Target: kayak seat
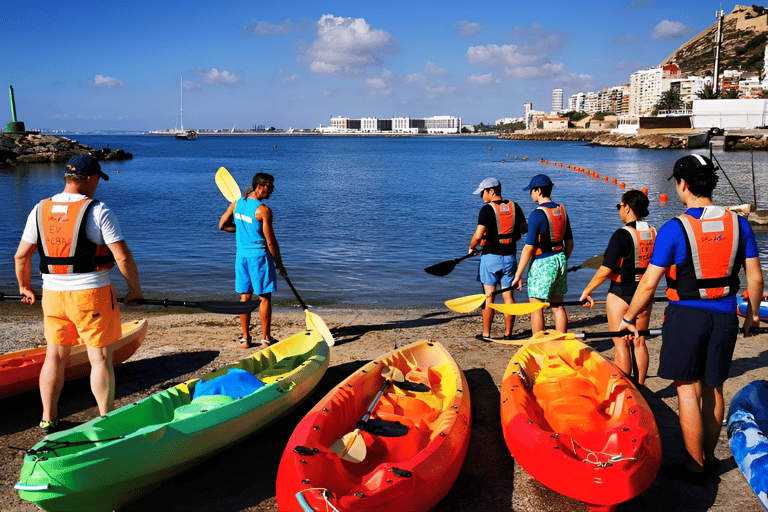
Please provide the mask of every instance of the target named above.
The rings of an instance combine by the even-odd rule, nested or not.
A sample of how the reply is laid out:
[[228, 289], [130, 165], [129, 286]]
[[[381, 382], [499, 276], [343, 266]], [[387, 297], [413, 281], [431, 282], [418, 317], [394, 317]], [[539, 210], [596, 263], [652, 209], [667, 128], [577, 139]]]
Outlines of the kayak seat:
[[376, 409], [377, 413], [391, 414], [406, 419], [414, 425], [421, 429], [429, 428], [429, 426], [438, 416], [440, 411], [436, 410], [423, 400], [413, 396], [390, 393], [382, 396], [382, 399]]
[[596, 432], [603, 433], [605, 429], [606, 419], [600, 412], [592, 398], [580, 395], [566, 395], [543, 403], [545, 419], [554, 432], [566, 434], [581, 443], [589, 442]]
[[293, 355], [295, 356], [290, 356], [278, 361], [257, 375], [264, 383], [268, 383], [276, 381], [302, 364], [305, 360], [305, 358], [299, 355]]
[[196, 398], [189, 404], [176, 408], [174, 412], [174, 421], [182, 420], [199, 415], [210, 410], [218, 408], [228, 403], [235, 401], [234, 398], [224, 395], [208, 395]]

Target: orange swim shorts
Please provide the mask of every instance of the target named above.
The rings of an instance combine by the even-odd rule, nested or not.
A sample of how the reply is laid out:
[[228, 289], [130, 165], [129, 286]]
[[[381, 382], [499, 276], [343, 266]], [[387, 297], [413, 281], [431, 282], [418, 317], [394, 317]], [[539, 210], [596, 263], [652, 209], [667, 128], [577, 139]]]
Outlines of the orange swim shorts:
[[53, 291], [45, 290], [41, 301], [44, 314], [44, 329], [46, 341], [54, 345], [77, 345], [83, 343], [94, 348], [107, 346], [119, 340], [122, 334], [120, 314], [116, 295], [112, 284], [100, 288], [71, 291]]

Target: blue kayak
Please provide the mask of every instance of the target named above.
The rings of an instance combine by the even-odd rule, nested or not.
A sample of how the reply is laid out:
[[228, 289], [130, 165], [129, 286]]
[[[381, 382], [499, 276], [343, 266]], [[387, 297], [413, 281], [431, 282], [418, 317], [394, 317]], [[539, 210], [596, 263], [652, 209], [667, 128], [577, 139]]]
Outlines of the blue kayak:
[[768, 381], [758, 380], [743, 387], [733, 398], [730, 405], [727, 433], [730, 440], [730, 447], [736, 462], [764, 509], [768, 511], [768, 439], [765, 434], [768, 430]]
[[[768, 299], [764, 295], [760, 304], [759, 312], [759, 316], [761, 321], [768, 322]], [[737, 296], [737, 313], [741, 316], [746, 316], [746, 313], [748, 304], [745, 298], [741, 296]]]

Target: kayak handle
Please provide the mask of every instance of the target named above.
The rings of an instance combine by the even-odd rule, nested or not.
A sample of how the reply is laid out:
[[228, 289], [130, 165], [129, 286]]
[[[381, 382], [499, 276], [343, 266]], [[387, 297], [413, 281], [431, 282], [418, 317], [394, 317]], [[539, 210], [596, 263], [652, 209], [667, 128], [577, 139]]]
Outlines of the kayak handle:
[[327, 506], [335, 512], [340, 512], [332, 503], [330, 503], [325, 495], [328, 489], [320, 488], [314, 488], [312, 489], [305, 489], [297, 492], [295, 496], [298, 502], [302, 508], [304, 512], [316, 512], [309, 504], [306, 500], [307, 499], [303, 496], [303, 492], [313, 490], [318, 491], [322, 491], [322, 495], [325, 501]]
[[48, 490], [51, 484], [39, 484], [35, 485], [29, 484], [22, 484], [21, 482], [17, 482], [14, 487], [16, 490], [25, 491], [39, 491]]

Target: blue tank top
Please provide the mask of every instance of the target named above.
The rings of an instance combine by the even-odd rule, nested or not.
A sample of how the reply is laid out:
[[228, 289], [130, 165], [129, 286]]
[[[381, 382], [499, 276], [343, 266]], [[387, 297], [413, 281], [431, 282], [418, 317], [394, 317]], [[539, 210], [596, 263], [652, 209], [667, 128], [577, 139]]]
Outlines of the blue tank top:
[[240, 198], [236, 204], [234, 212], [234, 220], [236, 227], [237, 256], [255, 256], [262, 255], [267, 249], [266, 241], [263, 232], [263, 227], [262, 222], [256, 220], [255, 215], [257, 208], [262, 204], [259, 200]]

